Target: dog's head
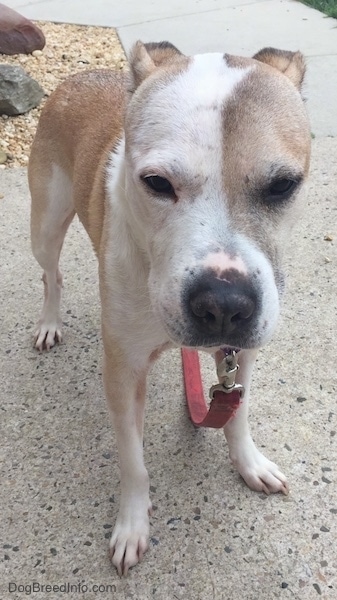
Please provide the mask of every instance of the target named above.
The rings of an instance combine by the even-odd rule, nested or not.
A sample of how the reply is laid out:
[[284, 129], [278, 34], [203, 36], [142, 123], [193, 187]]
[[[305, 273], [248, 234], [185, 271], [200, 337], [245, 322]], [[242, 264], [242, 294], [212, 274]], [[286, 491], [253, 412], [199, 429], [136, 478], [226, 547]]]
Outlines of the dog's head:
[[279, 264], [281, 252], [297, 213], [298, 201], [308, 172], [310, 153], [310, 132], [307, 115], [300, 92], [305, 70], [303, 56], [299, 53], [279, 51], [271, 48], [262, 50], [251, 59], [220, 54], [209, 54], [186, 57], [169, 43], [143, 45], [139, 41], [133, 49], [130, 60], [132, 88], [125, 121], [126, 143], [126, 194], [135, 234], [148, 258], [150, 268], [149, 287], [152, 306], [172, 341], [180, 345], [214, 348], [225, 345], [244, 348], [261, 346], [269, 339], [276, 325], [284, 279]]

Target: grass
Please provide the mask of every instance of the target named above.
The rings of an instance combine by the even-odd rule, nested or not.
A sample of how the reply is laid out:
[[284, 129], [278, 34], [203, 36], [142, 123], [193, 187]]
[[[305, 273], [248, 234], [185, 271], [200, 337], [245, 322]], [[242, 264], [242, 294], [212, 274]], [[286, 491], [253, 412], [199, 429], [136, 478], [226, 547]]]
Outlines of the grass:
[[310, 6], [326, 14], [327, 16], [332, 17], [337, 19], [337, 0], [302, 0], [302, 2], [309, 6]]

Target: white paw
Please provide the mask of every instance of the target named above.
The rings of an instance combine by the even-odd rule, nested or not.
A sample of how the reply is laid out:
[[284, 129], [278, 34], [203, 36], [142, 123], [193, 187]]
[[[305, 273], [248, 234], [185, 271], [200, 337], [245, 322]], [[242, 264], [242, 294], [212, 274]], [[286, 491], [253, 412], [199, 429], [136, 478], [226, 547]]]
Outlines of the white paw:
[[41, 351], [44, 349], [49, 350], [54, 346], [56, 342], [62, 342], [61, 324], [58, 322], [50, 322], [40, 321], [38, 327], [38, 328], [34, 335], [35, 343], [35, 348]]
[[262, 491], [267, 494], [281, 492], [287, 496], [289, 489], [286, 478], [276, 464], [266, 458], [255, 446], [251, 439], [229, 454], [233, 463], [249, 487], [256, 491]]
[[119, 513], [116, 523], [110, 542], [110, 558], [112, 563], [116, 568], [120, 576], [126, 576], [129, 569], [142, 560], [144, 554], [148, 548], [149, 542], [149, 519], [147, 510], [144, 515], [134, 512], [127, 512], [123, 515]]

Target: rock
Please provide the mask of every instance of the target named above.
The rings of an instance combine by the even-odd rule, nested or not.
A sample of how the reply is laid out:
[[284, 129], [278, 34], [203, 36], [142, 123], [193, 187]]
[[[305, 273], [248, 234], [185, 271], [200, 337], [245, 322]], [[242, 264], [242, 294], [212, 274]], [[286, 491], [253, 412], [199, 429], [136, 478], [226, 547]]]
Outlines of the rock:
[[[7, 156], [6, 152], [4, 152], [4, 151], [0, 149], [0, 164], [4, 164], [6, 162], [8, 157]], [[0, 197], [1, 199], [1, 194]]]
[[44, 91], [41, 86], [24, 71], [21, 67], [4, 64], [0, 64], [0, 113], [11, 116], [25, 113], [32, 108], [36, 107], [40, 102], [44, 95]]
[[31, 53], [35, 50], [41, 50], [45, 45], [45, 38], [43, 32], [35, 24], [12, 9], [0, 3], [0, 53], [10, 55], [22, 53], [27, 54]]

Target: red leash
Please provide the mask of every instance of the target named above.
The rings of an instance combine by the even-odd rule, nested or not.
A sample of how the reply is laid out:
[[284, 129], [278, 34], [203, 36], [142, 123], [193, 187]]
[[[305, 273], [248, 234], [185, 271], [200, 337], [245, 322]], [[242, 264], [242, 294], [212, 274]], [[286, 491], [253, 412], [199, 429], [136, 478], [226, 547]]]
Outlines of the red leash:
[[181, 348], [186, 399], [190, 417], [193, 424], [198, 427], [202, 426], [207, 427], [220, 428], [224, 426], [234, 415], [239, 406], [241, 397], [241, 386], [237, 386], [239, 389], [234, 389], [228, 393], [217, 389], [212, 393], [212, 399], [209, 405], [206, 402], [204, 395], [200, 371], [200, 365], [198, 353], [196, 350]]

